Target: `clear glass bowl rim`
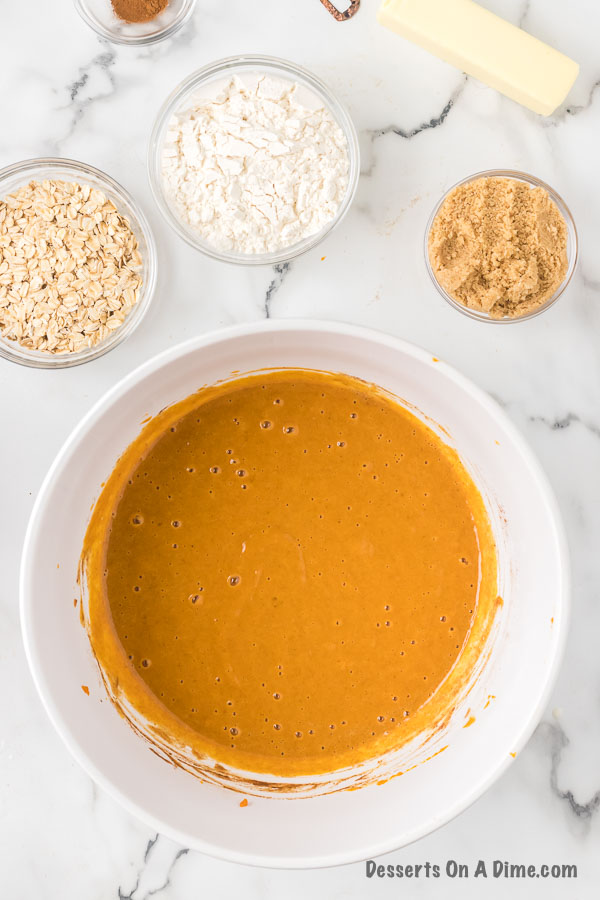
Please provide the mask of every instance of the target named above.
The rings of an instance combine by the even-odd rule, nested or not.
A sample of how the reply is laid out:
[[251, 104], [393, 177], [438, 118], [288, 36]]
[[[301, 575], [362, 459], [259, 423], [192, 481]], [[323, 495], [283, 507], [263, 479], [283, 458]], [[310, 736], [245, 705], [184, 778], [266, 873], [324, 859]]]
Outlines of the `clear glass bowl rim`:
[[114, 330], [110, 336], [93, 347], [72, 353], [54, 354], [33, 351], [0, 336], [0, 358], [28, 367], [44, 369], [70, 368], [93, 360], [112, 350], [133, 333], [145, 316], [155, 292], [157, 277], [157, 253], [155, 240], [147, 218], [132, 195], [118, 182], [103, 171], [83, 162], [69, 158], [42, 157], [23, 160], [0, 169], [0, 200], [3, 196], [4, 181], [15, 176], [23, 176], [23, 185], [30, 179], [43, 179], [50, 177], [48, 170], [55, 169], [58, 173], [71, 170], [74, 178], [90, 176], [108, 187], [118, 197], [132, 208], [136, 221], [130, 225], [138, 227], [146, 245], [146, 274], [140, 297], [120, 328]]
[[[466, 177], [452, 185], [442, 196], [431, 213], [425, 230], [424, 245], [425, 264], [430, 278], [441, 296], [455, 309], [474, 320], [496, 324], [512, 324], [532, 319], [549, 309], [560, 297], [572, 279], [578, 260], [578, 232], [571, 211], [561, 196], [549, 185], [535, 176], [518, 170], [504, 169], [492, 169], [481, 171]], [[567, 271], [563, 280], [554, 293], [542, 306], [522, 316], [495, 318], [487, 314], [464, 306], [449, 295], [439, 283], [433, 271], [429, 256], [429, 238], [434, 221], [442, 205], [450, 193], [458, 187], [478, 179], [487, 177], [508, 178], [523, 181], [534, 187], [540, 187], [547, 191], [550, 197], [555, 203], [565, 220], [568, 234], [567, 244], [568, 262]]]
[[152, 34], [146, 35], [117, 35], [105, 27], [92, 15], [87, 7], [86, 0], [74, 0], [75, 8], [85, 23], [90, 27], [100, 36], [113, 43], [129, 45], [146, 45], [155, 43], [171, 36], [182, 27], [192, 14], [196, 4], [196, 0], [185, 0], [181, 10], [176, 19], [168, 26]]
[[[157, 115], [149, 143], [148, 160], [149, 181], [154, 198], [163, 217], [182, 239], [195, 249], [216, 260], [244, 266], [272, 266], [290, 261], [313, 248], [339, 225], [351, 206], [357, 189], [360, 173], [360, 155], [357, 132], [351, 116], [344, 105], [324, 82], [304, 67], [278, 57], [250, 54], [245, 54], [217, 60], [195, 71], [180, 82], [162, 104]], [[217, 250], [194, 236], [193, 232], [184, 225], [171, 208], [163, 192], [160, 168], [161, 138], [174, 112], [193, 91], [206, 82], [240, 69], [260, 69], [279, 70], [284, 78], [305, 82], [327, 106], [344, 132], [348, 144], [349, 166], [348, 188], [335, 216], [322, 230], [298, 243], [274, 252], [261, 254], [245, 254]]]

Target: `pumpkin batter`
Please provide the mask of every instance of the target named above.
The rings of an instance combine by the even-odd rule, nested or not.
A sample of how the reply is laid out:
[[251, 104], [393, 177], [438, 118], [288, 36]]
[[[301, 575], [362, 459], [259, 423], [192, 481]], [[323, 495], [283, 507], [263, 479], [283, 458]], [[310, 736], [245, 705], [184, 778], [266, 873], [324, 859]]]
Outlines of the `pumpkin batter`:
[[163, 739], [242, 770], [285, 776], [332, 771], [396, 747], [428, 723], [428, 711], [451, 705], [457, 661], [476, 633], [474, 621], [485, 614], [496, 591], [495, 551], [482, 499], [456, 454], [428, 427], [383, 391], [347, 376], [290, 369], [239, 378], [205, 389], [154, 417], [118, 462], [93, 511], [84, 548], [91, 642], [113, 698], [121, 696], [159, 729]]

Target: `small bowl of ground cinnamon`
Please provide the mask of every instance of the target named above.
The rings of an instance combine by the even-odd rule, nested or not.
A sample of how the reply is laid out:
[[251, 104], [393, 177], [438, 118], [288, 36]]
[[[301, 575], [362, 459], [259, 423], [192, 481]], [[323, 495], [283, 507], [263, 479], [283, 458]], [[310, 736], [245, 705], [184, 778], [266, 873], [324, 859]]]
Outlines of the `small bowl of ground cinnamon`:
[[196, 0], [74, 0], [76, 8], [84, 21], [102, 37], [114, 43], [131, 44], [136, 45], [153, 43], [169, 37], [182, 27], [192, 14]]
[[454, 185], [443, 197], [432, 212], [425, 234], [425, 258], [428, 271], [440, 294], [454, 307], [472, 318], [501, 323], [523, 321], [538, 315], [554, 304], [571, 280], [577, 262], [578, 248], [577, 231], [570, 211], [560, 196], [545, 183], [531, 175], [511, 170], [491, 170], [475, 174]]

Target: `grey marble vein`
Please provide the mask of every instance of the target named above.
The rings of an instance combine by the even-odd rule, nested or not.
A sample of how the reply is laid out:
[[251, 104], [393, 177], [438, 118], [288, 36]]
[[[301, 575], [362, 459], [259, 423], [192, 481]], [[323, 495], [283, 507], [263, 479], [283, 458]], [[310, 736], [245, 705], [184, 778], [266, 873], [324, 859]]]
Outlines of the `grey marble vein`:
[[120, 885], [117, 889], [118, 893], [117, 895], [118, 900], [139, 900], [139, 898], [133, 898], [138, 889], [146, 866], [153, 849], [159, 839], [160, 836], [157, 832], [156, 836], [148, 841], [144, 854], [142, 867], [138, 870], [136, 880], [132, 890], [128, 893], [124, 893]]
[[431, 118], [410, 129], [406, 129], [396, 124], [391, 124], [382, 128], [367, 131], [373, 141], [383, 136], [391, 133], [408, 140], [427, 130], [434, 129], [443, 124], [463, 91], [467, 81], [467, 76], [463, 76], [461, 82], [453, 92], [441, 111], [438, 115]]
[[[460, 82], [450, 95], [439, 114], [411, 128], [404, 128], [394, 123], [375, 129], [368, 129], [363, 132], [367, 137], [372, 148], [379, 138], [392, 134], [405, 140], [409, 140], [424, 132], [436, 129], [443, 125], [465, 88], [467, 81], [467, 76], [463, 75]], [[361, 178], [372, 177], [376, 161], [372, 158], [367, 168], [361, 168]]]
[[487, 392], [490, 397], [503, 409], [507, 409], [509, 403], [503, 399], [499, 394], [488, 390]]
[[[86, 66], [80, 67], [76, 79], [65, 87], [69, 96], [69, 103], [67, 107], [72, 111], [71, 123], [67, 132], [60, 141], [68, 139], [74, 132], [78, 124], [82, 120], [91, 104], [101, 99], [105, 100], [113, 96], [116, 90], [116, 80], [114, 74], [111, 70], [116, 61], [116, 55], [114, 50], [106, 41], [102, 41], [104, 49], [91, 60]], [[91, 76], [97, 68], [105, 75], [110, 89], [82, 100], [81, 94], [89, 82]]]
[[551, 420], [542, 416], [530, 416], [528, 420], [532, 423], [540, 423], [548, 427], [554, 431], [558, 431], [566, 429], [574, 423], [580, 424], [585, 429], [595, 436], [600, 438], [600, 427], [590, 422], [585, 421], [577, 414], [570, 412], [560, 417]]
[[144, 863], [146, 863], [152, 849], [160, 837], [158, 832], [155, 837], [149, 840], [144, 854]]
[[[170, 886], [173, 870], [180, 859], [189, 853], [189, 848], [181, 848], [176, 853], [172, 862], [167, 871], [164, 883], [157, 888], [149, 890], [145, 896], [148, 897], [158, 894]], [[145, 898], [140, 898], [140, 900], [145, 900]]]
[[564, 790], [558, 786], [558, 778], [564, 749], [569, 746], [570, 741], [560, 724], [556, 723], [543, 723], [540, 727], [540, 731], [546, 731], [550, 739], [551, 768], [550, 777], [550, 784], [553, 794], [561, 800], [566, 802], [570, 810], [578, 819], [588, 823], [600, 808], [600, 790], [596, 791], [587, 803], [581, 803], [576, 800], [574, 794], [571, 790]]
[[565, 108], [565, 113], [571, 116], [576, 115], [590, 108], [594, 100], [595, 95], [600, 86], [600, 79], [597, 79], [592, 85], [589, 92], [588, 97], [585, 103], [580, 105], [570, 105]]
[[273, 266], [274, 275], [266, 291], [264, 307], [266, 319], [271, 317], [270, 306], [272, 298], [280, 289], [287, 276], [291, 270], [291, 265], [288, 261], [284, 263]]
[[177, 850], [165, 873], [163, 881], [156, 887], [147, 889], [143, 894], [138, 894], [146, 869], [155, 848], [161, 835], [157, 833], [154, 838], [149, 839], [143, 858], [143, 863], [137, 874], [134, 886], [129, 893], [124, 893], [122, 888], [119, 885], [117, 896], [118, 900], [148, 900], [149, 897], [157, 895], [168, 888], [170, 884], [173, 871], [179, 860], [189, 852], [189, 848], [181, 848]]
[[131, 892], [124, 894], [120, 886], [117, 889], [117, 896], [118, 900], [134, 900], [134, 895], [138, 889], [143, 869], [138, 872], [135, 884]]
[[517, 24], [519, 28], [524, 28], [524, 26], [529, 14], [531, 6], [531, 0], [525, 0], [523, 8]]
[[561, 108], [550, 117], [542, 119], [540, 123], [543, 128], [547, 129], [552, 128], [559, 124], [563, 123], [566, 119], [579, 115], [592, 107], [596, 95], [600, 86], [600, 78], [598, 78], [591, 85], [587, 98], [583, 104], [569, 104]]

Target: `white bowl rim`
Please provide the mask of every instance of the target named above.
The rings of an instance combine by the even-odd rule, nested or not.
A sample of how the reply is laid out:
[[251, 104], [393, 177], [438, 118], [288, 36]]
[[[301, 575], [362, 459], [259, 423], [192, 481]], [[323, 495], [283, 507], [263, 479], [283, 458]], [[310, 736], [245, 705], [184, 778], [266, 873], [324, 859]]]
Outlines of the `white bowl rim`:
[[515, 757], [525, 745], [538, 725], [550, 697], [564, 653], [570, 615], [570, 563], [566, 536], [556, 497], [548, 479], [530, 446], [497, 401], [465, 376], [421, 347], [377, 329], [342, 322], [295, 318], [296, 319], [263, 320], [215, 329], [166, 349], [140, 365], [105, 392], [93, 405], [69, 435], [55, 458], [39, 490], [29, 519], [22, 551], [19, 583], [21, 627], [26, 657], [35, 686], [51, 722], [72, 755], [86, 773], [129, 813], [177, 843], [219, 859], [245, 865], [281, 869], [298, 869], [321, 868], [349, 864], [379, 856], [410, 844], [432, 833], [466, 810], [492, 786], [512, 763], [514, 759], [505, 759], [498, 764], [457, 803], [439, 813], [434, 823], [422, 824], [400, 843], [397, 836], [362, 849], [360, 857], [354, 852], [314, 856], [300, 864], [297, 858], [250, 854], [215, 845], [206, 839], [194, 838], [160, 820], [113, 785], [80, 747], [71, 733], [69, 724], [59, 712], [53, 698], [44, 681], [31, 642], [31, 605], [25, 595], [28, 560], [36, 532], [38, 516], [55, 475], [71, 446], [89, 427], [98, 415], [118, 397], [152, 373], [184, 353], [232, 338], [243, 337], [266, 331], [316, 331], [375, 341], [402, 352], [425, 364], [443, 367], [444, 374], [481, 404], [491, 416], [499, 420], [530, 468], [551, 514], [559, 554], [558, 565], [560, 583], [556, 599], [561, 613], [546, 673], [545, 683], [536, 705], [513, 742]]

